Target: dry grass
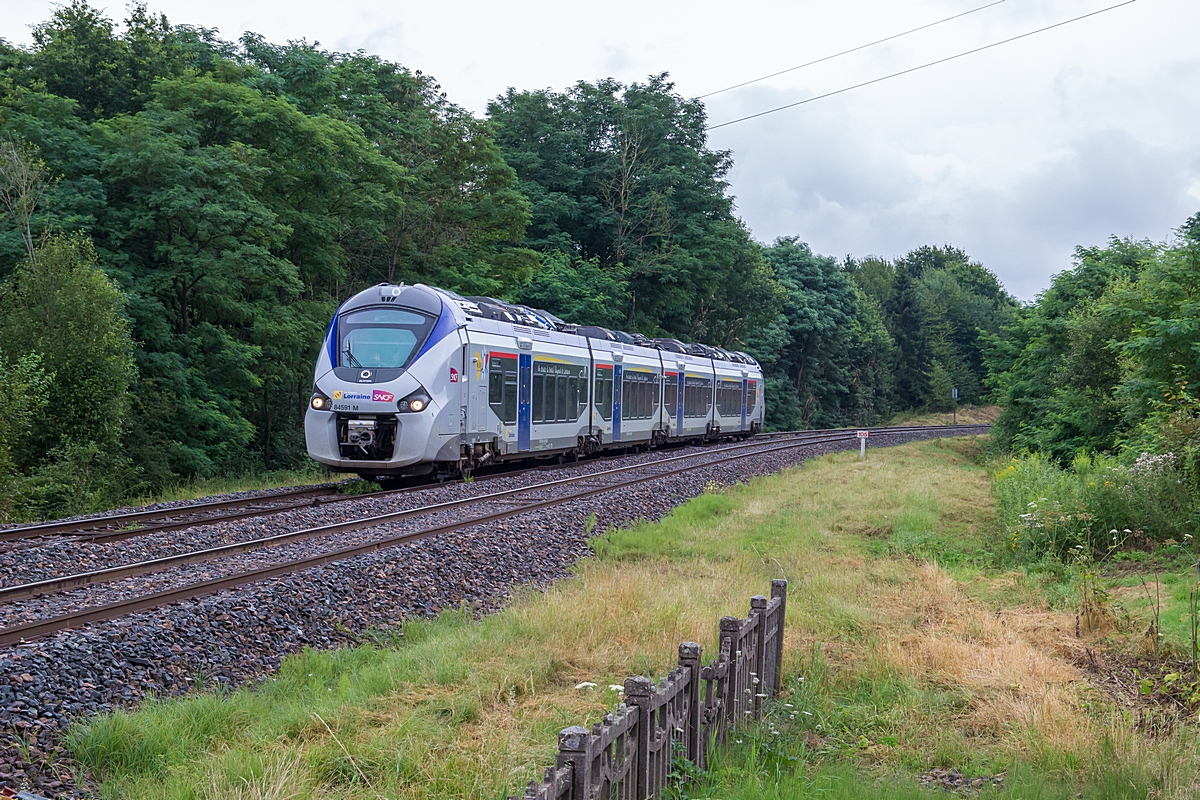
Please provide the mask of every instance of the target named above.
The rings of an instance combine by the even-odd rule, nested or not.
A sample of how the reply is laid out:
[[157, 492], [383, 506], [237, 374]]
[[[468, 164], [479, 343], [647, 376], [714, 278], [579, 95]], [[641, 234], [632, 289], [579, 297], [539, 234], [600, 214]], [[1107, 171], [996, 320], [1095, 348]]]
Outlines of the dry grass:
[[[998, 419], [1002, 407], [995, 405], [982, 406], [968, 405], [958, 407], [956, 420], [959, 425], [976, 424], [993, 424]], [[931, 412], [914, 415], [910, 412], [905, 412], [894, 417], [889, 424], [895, 426], [942, 425], [948, 425], [955, 421], [955, 415], [951, 412]]]
[[[210, 706], [212, 736], [195, 736], [202, 698], [154, 706], [132, 716], [109, 717], [81, 733], [78, 751], [106, 776], [110, 796], [149, 798], [203, 797], [280, 798], [352, 797], [359, 798], [492, 798], [536, 776], [552, 757], [556, 729], [595, 720], [616, 701], [608, 686], [632, 674], [667, 670], [681, 640], [697, 640], [711, 651], [719, 616], [745, 613], [750, 595], [765, 593], [773, 576], [791, 580], [784, 667], [794, 676], [818, 647], [832, 669], [833, 690], [880, 719], [862, 721], [863, 731], [885, 726], [898, 734], [896, 746], [870, 749], [872, 760], [896, 766], [940, 760], [1032, 759], [1050, 765], [1064, 753], [1094, 759], [1098, 741], [1130, 733], [1096, 710], [1095, 697], [1071, 662], [1073, 617], [1030, 605], [999, 607], [982, 600], [977, 587], [921, 555], [946, 535], [968, 545], [994, 518], [987, 473], [973, 463], [971, 442], [945, 440], [874, 451], [864, 464], [851, 454], [832, 456], [731, 491], [699, 498], [659, 525], [641, 526], [598, 542], [598, 557], [579, 564], [576, 578], [519, 599], [505, 612], [478, 622], [451, 616], [434, 623], [406, 627], [407, 643], [397, 648], [349, 654], [310, 654], [287, 662], [278, 681]], [[886, 702], [871, 694], [888, 682], [911, 687]], [[116, 758], [136, 746], [149, 755], [142, 761]], [[922, 699], [951, 698], [941, 706]]]

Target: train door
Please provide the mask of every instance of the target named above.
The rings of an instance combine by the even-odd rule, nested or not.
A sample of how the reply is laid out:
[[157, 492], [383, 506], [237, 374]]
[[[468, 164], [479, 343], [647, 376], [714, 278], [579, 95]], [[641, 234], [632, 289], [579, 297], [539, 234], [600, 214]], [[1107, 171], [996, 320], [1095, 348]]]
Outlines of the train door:
[[685, 389], [686, 368], [681, 368], [678, 373], [677, 377], [678, 385], [677, 383], [676, 435], [682, 436], [684, 431]]
[[523, 353], [519, 355], [518, 380], [518, 451], [524, 452], [530, 450], [531, 432], [532, 360], [532, 354]]
[[[594, 380], [592, 395], [594, 410], [598, 412], [604, 423], [611, 424], [613, 419], [613, 366], [608, 364], [596, 363], [593, 370]], [[603, 433], [608, 431], [608, 425], [604, 425], [603, 430], [597, 431], [603, 443]], [[609, 441], [613, 441], [610, 434]]]
[[[464, 334], [461, 339], [463, 343], [460, 349], [457, 365], [451, 364], [449, 372], [449, 380], [451, 389], [450, 396], [454, 397], [457, 388], [459, 407], [459, 419], [458, 430], [461, 436], [466, 434], [470, 427], [469, 410], [469, 390], [467, 380], [467, 370], [469, 342]], [[464, 440], [460, 438], [460, 444]]]
[[476, 348], [472, 356], [472, 374], [474, 378], [474, 385], [475, 396], [472, 404], [474, 413], [473, 431], [481, 432], [489, 430], [488, 418], [489, 404], [488, 394], [490, 377], [488, 359], [488, 351], [482, 348]]
[[742, 381], [741, 402], [741, 413], [740, 430], [745, 432], [747, 425], [747, 407], [748, 385], [748, 380], [744, 377]]
[[623, 366], [619, 365], [614, 365], [613, 372], [613, 431], [612, 440], [616, 442], [621, 440], [622, 399], [623, 395]]
[[721, 381], [717, 375], [715, 362], [710, 359], [710, 365], [713, 377], [711, 383], [711, 388], [709, 400], [710, 404], [706, 427], [710, 429], [720, 429], [718, 400]]

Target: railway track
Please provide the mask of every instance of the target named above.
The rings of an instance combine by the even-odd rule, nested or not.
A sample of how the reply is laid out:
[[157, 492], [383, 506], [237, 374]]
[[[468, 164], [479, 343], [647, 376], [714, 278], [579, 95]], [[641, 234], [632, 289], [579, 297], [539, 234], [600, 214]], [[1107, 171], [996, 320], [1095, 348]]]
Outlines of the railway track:
[[[0, 542], [25, 541], [33, 540], [39, 543], [65, 537], [93, 543], [114, 542], [151, 534], [185, 529], [201, 525], [238, 521], [333, 503], [396, 495], [422, 490], [434, 485], [433, 481], [369, 493], [357, 494], [341, 494], [334, 485], [306, 487], [248, 497], [198, 503], [65, 520], [55, 520], [0, 529]], [[481, 480], [497, 477], [514, 476], [533, 470], [553, 469], [550, 464], [521, 469], [506, 469], [494, 468], [483, 473]], [[768, 439], [796, 432], [759, 434], [758, 439]], [[440, 485], [462, 483], [461, 479], [444, 480]]]
[[[488, 524], [678, 474], [798, 447], [856, 439], [855, 431], [845, 430], [794, 432], [766, 436], [746, 442], [538, 483], [533, 485], [303, 529], [150, 560], [7, 587], [0, 590], [0, 605], [202, 563], [210, 563], [285, 545], [465, 510], [482, 512], [301, 557], [249, 569], [239, 569], [216, 578], [173, 586], [0, 629], [0, 647], [44, 637], [56, 632], [202, 596], [449, 533]], [[947, 426], [912, 427], [871, 429], [874, 435], [907, 434], [949, 430]], [[990, 426], [957, 426], [956, 433], [983, 432]], [[387, 495], [423, 487], [373, 493]], [[358, 495], [350, 499], [362, 499], [372, 495]]]
[[[0, 529], [0, 542], [33, 541], [37, 543], [64, 538], [93, 543], [115, 542], [151, 534], [185, 529], [201, 525], [231, 522], [283, 513], [288, 511], [334, 503], [398, 495], [428, 489], [432, 482], [360, 494], [341, 494], [335, 485], [305, 487], [247, 497], [197, 503], [64, 520], [55, 520]], [[753, 439], [760, 442], [798, 435], [824, 435], [847, 432], [851, 429], [832, 429], [820, 431], [793, 431], [758, 434]], [[487, 471], [480, 479], [516, 476], [530, 471], [554, 469], [554, 465], [540, 465], [531, 468]], [[940, 429], [945, 426], [912, 426], [898, 429], [875, 429], [877, 433], [892, 430], [918, 431]], [[461, 479], [452, 479], [439, 485], [462, 483]], [[560, 462], [561, 466], [579, 462]]]
[[294, 489], [267, 495], [191, 504], [159, 509], [140, 510], [118, 514], [70, 520], [58, 520], [0, 530], [0, 542], [40, 539], [51, 537], [72, 537], [84, 541], [113, 541], [160, 532], [183, 529], [209, 523], [232, 521], [281, 512], [306, 506], [319, 505], [326, 499], [346, 497], [337, 493], [335, 486], [321, 486]]

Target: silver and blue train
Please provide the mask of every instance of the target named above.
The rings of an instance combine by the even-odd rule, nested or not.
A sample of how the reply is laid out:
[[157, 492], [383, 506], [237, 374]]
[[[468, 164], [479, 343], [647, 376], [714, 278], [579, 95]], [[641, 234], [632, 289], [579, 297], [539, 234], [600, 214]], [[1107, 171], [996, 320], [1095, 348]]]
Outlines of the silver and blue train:
[[761, 430], [764, 417], [763, 373], [758, 363], [747, 354], [669, 339], [653, 339], [595, 327], [570, 325], [543, 311], [484, 298], [467, 298], [428, 286], [382, 284], [356, 294], [339, 308], [329, 327], [315, 371], [313, 392], [305, 418], [306, 445], [312, 458], [339, 470], [372, 478], [461, 473], [490, 464], [517, 459], [578, 457], [604, 450], [658, 446], [675, 441], [745, 438]]

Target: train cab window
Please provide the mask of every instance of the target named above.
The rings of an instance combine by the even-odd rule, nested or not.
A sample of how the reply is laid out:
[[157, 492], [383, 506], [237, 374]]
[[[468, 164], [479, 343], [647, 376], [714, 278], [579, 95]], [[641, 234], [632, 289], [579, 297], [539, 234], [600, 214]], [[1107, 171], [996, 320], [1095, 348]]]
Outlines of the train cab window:
[[393, 307], [389, 308], [368, 308], [349, 312], [339, 317], [337, 327], [339, 342], [338, 366], [343, 367], [375, 369], [394, 369], [406, 367], [435, 324], [436, 318], [422, 313]]
[[506, 424], [515, 424], [517, 420], [517, 384], [518, 361], [516, 357], [503, 354], [491, 353], [489, 359], [489, 404], [496, 415]]
[[597, 409], [605, 420], [611, 420], [613, 409], [613, 369], [597, 367], [595, 371], [595, 385], [594, 396]]
[[753, 380], [748, 382], [747, 399], [746, 401], [748, 413], [752, 413], [757, 403], [757, 382]]

